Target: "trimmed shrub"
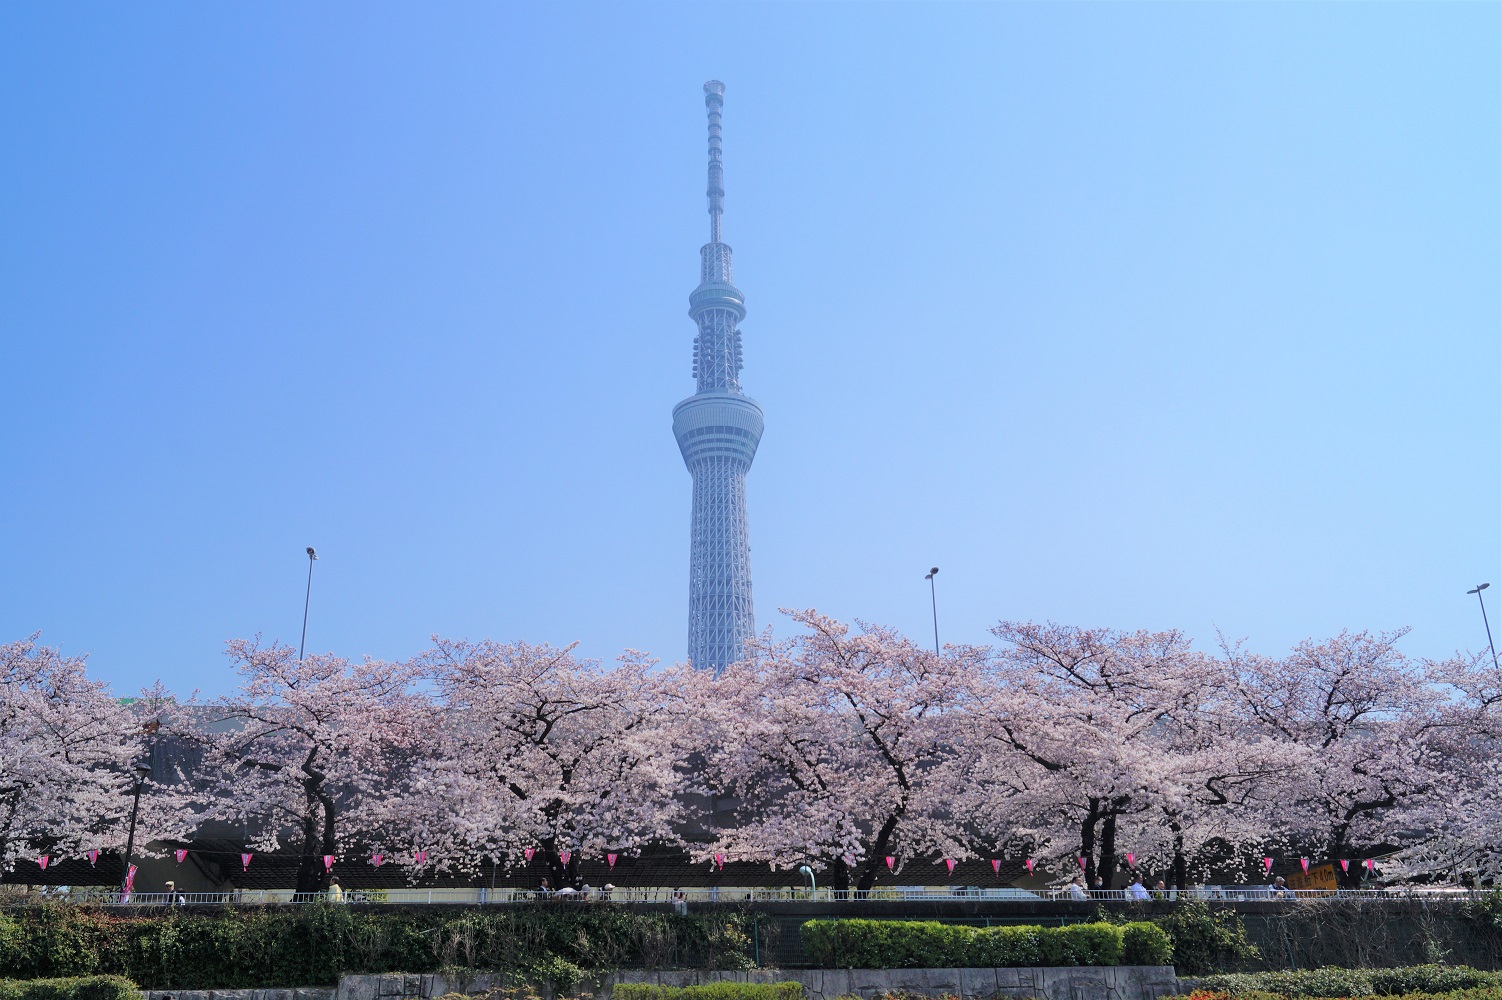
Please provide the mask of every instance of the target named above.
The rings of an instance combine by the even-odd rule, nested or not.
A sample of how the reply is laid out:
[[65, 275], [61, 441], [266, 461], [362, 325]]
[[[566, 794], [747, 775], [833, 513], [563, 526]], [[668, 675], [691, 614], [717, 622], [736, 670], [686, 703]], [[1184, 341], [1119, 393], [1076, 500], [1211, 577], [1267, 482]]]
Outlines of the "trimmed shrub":
[[1123, 964], [1131, 966], [1165, 966], [1173, 963], [1173, 947], [1169, 934], [1152, 922], [1140, 921], [1128, 923], [1122, 926]]
[[1064, 941], [1071, 961], [1063, 964], [1086, 966], [1109, 966], [1121, 964], [1123, 953], [1123, 930], [1119, 925], [1100, 923], [1068, 925], [1050, 930]]
[[1374, 993], [1382, 995], [1399, 995], [1415, 993], [1434, 994], [1490, 987], [1502, 987], [1502, 973], [1478, 970], [1464, 966], [1442, 966], [1433, 964], [1400, 968], [1368, 970], [1368, 974]]
[[1502, 995], [1502, 973], [1483, 971], [1461, 966], [1424, 965], [1400, 968], [1363, 970], [1328, 967], [1316, 969], [1208, 976], [1200, 981], [1200, 990], [1224, 995], [1239, 1000], [1254, 1000], [1258, 995], [1267, 994], [1291, 998], [1352, 998], [1372, 996], [1438, 996], [1464, 991], [1493, 990]]
[[66, 978], [27, 980], [0, 980], [0, 1000], [141, 1000], [137, 985], [122, 976], [90, 976]]
[[1116, 965], [1122, 962], [1124, 950], [1124, 928], [1110, 923], [1083, 923], [1060, 927], [1014, 926], [983, 928], [937, 922], [852, 919], [807, 921], [802, 926], [804, 944], [813, 965], [838, 968], [922, 968]]
[[[1478, 986], [1472, 989], [1457, 989], [1447, 992], [1404, 992], [1400, 994], [1379, 994], [1392, 996], [1392, 1000], [1502, 1000], [1502, 986]], [[1164, 997], [1160, 1000], [1289, 1000], [1286, 994], [1279, 992], [1270, 992], [1265, 989], [1247, 989], [1237, 992], [1230, 992], [1225, 989], [1213, 989], [1199, 988], [1186, 997]], [[1343, 997], [1324, 997], [1319, 1000], [1347, 1000]]]
[[613, 990], [613, 1000], [803, 1000], [803, 985], [796, 982], [764, 983], [719, 982], [682, 987], [674, 987], [651, 984], [617, 984]]
[[1200, 987], [1205, 990], [1227, 993], [1236, 999], [1253, 992], [1272, 993], [1288, 997], [1353, 998], [1371, 996], [1374, 992], [1367, 970], [1326, 967], [1319, 969], [1208, 976], [1201, 980]]
[[1023, 967], [1037, 966], [1041, 964], [1041, 953], [1039, 941], [1042, 928], [1035, 926], [998, 926], [977, 930], [974, 948], [977, 966], [982, 968]]

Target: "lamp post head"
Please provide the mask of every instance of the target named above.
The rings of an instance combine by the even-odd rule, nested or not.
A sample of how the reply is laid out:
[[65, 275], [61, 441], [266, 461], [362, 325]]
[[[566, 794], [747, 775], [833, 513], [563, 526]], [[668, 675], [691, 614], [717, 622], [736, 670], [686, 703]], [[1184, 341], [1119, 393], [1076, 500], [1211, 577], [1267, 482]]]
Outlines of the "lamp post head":
[[143, 761], [133, 765], [133, 770], [137, 777], [138, 781], [143, 782], [151, 773], [152, 769], [149, 763]]
[[306, 553], [311, 560], [317, 560], [317, 556], [314, 548], [309, 545], [306, 549]]
[[1467, 595], [1474, 594], [1478, 594], [1489, 587], [1490, 583], [1481, 583], [1474, 589], [1466, 591]]
[[937, 567], [932, 567], [928, 574], [924, 575], [926, 580], [932, 580], [940, 569]]

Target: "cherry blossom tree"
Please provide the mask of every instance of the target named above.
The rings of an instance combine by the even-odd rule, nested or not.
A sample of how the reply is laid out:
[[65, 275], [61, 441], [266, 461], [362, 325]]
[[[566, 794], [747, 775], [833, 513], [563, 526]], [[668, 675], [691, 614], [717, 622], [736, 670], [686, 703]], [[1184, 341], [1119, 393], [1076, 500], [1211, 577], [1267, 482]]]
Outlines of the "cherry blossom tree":
[[55, 648], [39, 645], [37, 635], [0, 646], [0, 863], [9, 869], [19, 858], [83, 853], [87, 849], [114, 848], [124, 843], [133, 781], [132, 766], [144, 757], [146, 736], [155, 720], [112, 697], [104, 683], [87, 678], [83, 657], [65, 657]]
[[[1175, 746], [1184, 724], [1213, 701], [1221, 677], [1213, 661], [1193, 651], [1187, 638], [1177, 631], [1128, 633], [1045, 624], [1004, 622], [992, 630], [1002, 644], [972, 681], [976, 767], [970, 811], [995, 842], [1023, 842], [1070, 873], [1079, 857], [1088, 884], [1098, 876], [1109, 890], [1119, 863], [1122, 826], [1161, 826], [1176, 834], [1168, 840], [1182, 869], [1185, 829], [1196, 794], [1191, 787], [1208, 779], [1196, 771], [1216, 768], [1205, 758], [1192, 771], [1193, 743]], [[989, 790], [1005, 787], [1009, 794], [1000, 799]]]
[[447, 867], [470, 867], [483, 858], [514, 860], [530, 849], [542, 851], [556, 885], [574, 881], [579, 857], [638, 852], [644, 845], [676, 843], [675, 825], [684, 815], [685, 773], [675, 765], [688, 754], [697, 732], [685, 709], [685, 694], [706, 678], [685, 668], [654, 670], [654, 661], [628, 651], [612, 669], [574, 655], [573, 647], [439, 640], [419, 663], [440, 694], [445, 722], [440, 752], [414, 775], [412, 790], [427, 806], [419, 811], [405, 810], [393, 799], [393, 810], [409, 813], [404, 831], [391, 834], [418, 838]]
[[720, 830], [711, 851], [738, 860], [762, 860], [789, 866], [802, 863], [830, 871], [834, 888], [868, 890], [885, 869], [887, 855], [906, 863], [966, 856], [960, 818], [952, 810], [956, 764], [963, 756], [964, 727], [958, 725], [965, 675], [980, 658], [977, 650], [952, 648], [941, 658], [888, 629], [866, 626], [854, 632], [846, 625], [811, 610], [787, 613], [807, 631], [787, 641], [754, 643], [746, 661], [727, 668], [714, 684], [703, 689], [701, 712], [713, 737], [707, 756], [709, 782], [718, 794], [737, 800], [734, 822]]
[[1407, 630], [1380, 634], [1343, 632], [1330, 640], [1301, 642], [1289, 655], [1276, 658], [1249, 654], [1228, 645], [1225, 657], [1232, 669], [1232, 691], [1248, 721], [1247, 739], [1259, 738], [1280, 746], [1288, 765], [1263, 793], [1271, 807], [1263, 813], [1285, 839], [1334, 859], [1348, 857], [1357, 846], [1383, 843], [1399, 836], [1410, 814], [1443, 790], [1442, 762], [1450, 744], [1441, 693], [1422, 664], [1411, 663], [1396, 646]]
[[341, 844], [369, 839], [361, 825], [341, 833], [341, 821], [358, 817], [364, 808], [395, 794], [409, 763], [424, 753], [434, 719], [424, 700], [411, 690], [416, 675], [411, 666], [370, 659], [356, 662], [326, 653], [299, 659], [293, 647], [235, 639], [227, 650], [244, 680], [239, 691], [197, 713], [194, 737], [206, 751], [195, 782], [207, 810], [216, 818], [243, 825], [250, 843], [263, 851], [294, 843], [301, 851], [296, 887], [301, 893], [326, 890], [328, 877], [321, 856], [338, 854]]

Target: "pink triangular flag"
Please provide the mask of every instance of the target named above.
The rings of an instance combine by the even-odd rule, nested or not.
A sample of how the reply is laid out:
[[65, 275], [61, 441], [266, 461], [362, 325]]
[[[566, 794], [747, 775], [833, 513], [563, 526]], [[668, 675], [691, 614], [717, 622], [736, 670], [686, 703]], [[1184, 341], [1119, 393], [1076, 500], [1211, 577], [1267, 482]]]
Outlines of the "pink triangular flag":
[[895, 856], [885, 856], [885, 861], [889, 871], [894, 870]]
[[97, 858], [99, 853], [98, 850], [91, 850], [86, 853], [92, 867], [96, 866]]
[[1300, 857], [1300, 863], [1302, 871], [1307, 874], [1309, 867], [1309, 861], [1307, 857]]
[[1078, 865], [1082, 869], [1086, 869], [1086, 858], [1081, 856], [1077, 858]]
[[1035, 860], [1029, 857], [1024, 862], [1025, 866], [1030, 873], [1034, 872]]
[[952, 874], [954, 870], [956, 862], [955, 859], [945, 858], [944, 862], [949, 873]]
[[1375, 860], [1369, 858], [1364, 861], [1365, 866], [1369, 872], [1374, 871], [1375, 865]]
[[613, 869], [613, 868], [618, 858], [618, 853], [607, 853], [607, 860], [609, 868]]
[[993, 874], [999, 874], [999, 869], [1001, 862], [999, 859], [992, 859], [991, 862], [993, 869]]
[[714, 862], [718, 870], [723, 870], [725, 855], [724, 853], [716, 853], [714, 856]]
[[1339, 862], [1342, 871], [1348, 873], [1349, 867], [1349, 859], [1341, 859]]
[[1265, 857], [1262, 859], [1265, 873], [1269, 873], [1275, 860], [1271, 857]]
[[563, 866], [568, 866], [572, 856], [572, 851], [565, 850], [560, 852], [560, 861]]
[[326, 873], [331, 873], [335, 859], [335, 855], [323, 855], [323, 857]]
[[523, 849], [524, 858], [527, 862], [531, 861], [535, 853], [535, 849], [530, 847]]
[[37, 856], [37, 863], [42, 870], [46, 869], [50, 860], [49, 856], [45, 855]]
[[378, 868], [384, 863], [384, 854], [376, 853], [371, 856], [371, 862], [373, 866]]
[[422, 865], [427, 861], [428, 852], [424, 850], [414, 851], [414, 859], [416, 865]]
[[176, 849], [174, 852], [176, 862], [180, 864], [184, 861], [188, 853], [187, 849]]
[[1135, 855], [1132, 853], [1127, 853], [1125, 856], [1127, 860], [1129, 867], [1135, 869]]
[[242, 867], [242, 871], [248, 871], [248, 866], [253, 856], [253, 853], [241, 853]]

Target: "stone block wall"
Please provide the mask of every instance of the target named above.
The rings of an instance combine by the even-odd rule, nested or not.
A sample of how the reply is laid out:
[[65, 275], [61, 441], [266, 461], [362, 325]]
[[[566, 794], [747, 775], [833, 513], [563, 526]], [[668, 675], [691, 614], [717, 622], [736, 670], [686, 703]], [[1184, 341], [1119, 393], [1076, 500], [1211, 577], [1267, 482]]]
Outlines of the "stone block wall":
[[[694, 970], [651, 971], [622, 970], [595, 983], [582, 985], [580, 990], [608, 1000], [616, 982], [682, 986], [722, 981], [747, 982], [801, 982], [810, 1000], [828, 1000], [853, 994], [866, 999], [881, 993], [902, 992], [934, 997], [950, 995], [969, 1000], [992, 1000], [996, 998], [1031, 998], [1035, 1000], [1154, 1000], [1180, 991], [1173, 967], [1120, 967], [842, 970], [797, 969], [757, 969], [738, 971]], [[504, 976], [479, 974], [464, 982], [451, 982], [442, 975], [344, 976], [334, 997], [196, 995], [176, 994], [170, 1000], [431, 1000], [450, 992], [477, 993], [506, 981]], [[154, 993], [147, 1000], [169, 1000]], [[271, 994], [279, 991], [242, 991]]]

